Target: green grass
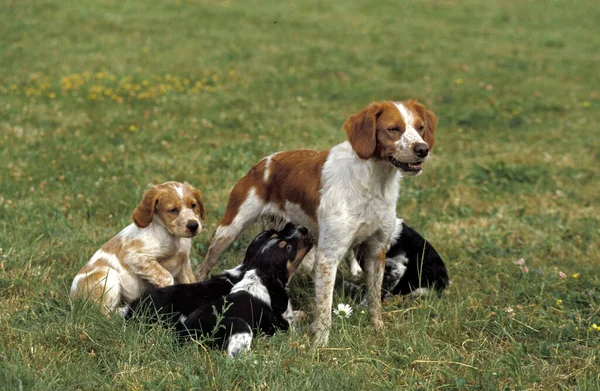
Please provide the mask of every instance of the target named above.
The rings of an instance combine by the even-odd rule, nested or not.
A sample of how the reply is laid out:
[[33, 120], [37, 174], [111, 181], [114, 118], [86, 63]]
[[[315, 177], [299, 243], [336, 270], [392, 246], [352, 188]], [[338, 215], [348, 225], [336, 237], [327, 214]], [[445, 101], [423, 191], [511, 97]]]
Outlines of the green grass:
[[[600, 333], [591, 326], [600, 323], [599, 233], [600, 63], [600, 10], [594, 1], [504, 2], [439, 1], [371, 2], [155, 1], [20, 1], [0, 4], [0, 329], [0, 389], [253, 389], [577, 389], [600, 390]], [[168, 330], [106, 318], [91, 307], [72, 311], [67, 293], [73, 276], [98, 247], [128, 223], [130, 215], [148, 184], [184, 179], [203, 190], [208, 210], [207, 228], [194, 240], [193, 261], [198, 265], [225, 206], [231, 186], [260, 158], [277, 150], [302, 148], [325, 149], [346, 139], [341, 126], [346, 117], [373, 100], [416, 98], [430, 106], [440, 118], [434, 153], [421, 176], [403, 181], [397, 213], [433, 242], [446, 261], [453, 283], [441, 299], [386, 301], [386, 333], [374, 332], [354, 301], [355, 314], [344, 322], [335, 318], [328, 350], [311, 350], [307, 324], [295, 332], [255, 341], [251, 354], [236, 361], [194, 343], [179, 344]], [[311, 279], [303, 276], [292, 283], [294, 300], [304, 309], [311, 310]], [[222, 257], [217, 270], [237, 263], [251, 235], [247, 234]], [[524, 257], [530, 273], [523, 273], [515, 261]], [[334, 303], [351, 301], [337, 289]]]

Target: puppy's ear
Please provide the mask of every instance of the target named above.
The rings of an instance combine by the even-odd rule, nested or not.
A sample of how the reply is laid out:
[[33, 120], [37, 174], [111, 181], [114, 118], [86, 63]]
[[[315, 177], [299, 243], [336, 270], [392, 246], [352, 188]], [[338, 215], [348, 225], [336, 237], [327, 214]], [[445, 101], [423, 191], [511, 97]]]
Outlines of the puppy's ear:
[[411, 107], [412, 107], [423, 120], [425, 124], [425, 130], [424, 128], [423, 138], [430, 148], [432, 148], [435, 140], [434, 135], [437, 123], [437, 118], [435, 114], [430, 110], [420, 103], [414, 100], [411, 100], [406, 103]]
[[349, 116], [343, 126], [346, 132], [353, 149], [361, 159], [369, 159], [374, 155], [377, 141], [376, 128], [378, 118], [382, 112], [382, 107], [380, 103], [373, 102], [359, 112]]
[[137, 206], [132, 215], [132, 219], [138, 228], [144, 228], [148, 226], [152, 221], [154, 213], [160, 198], [160, 191], [157, 186], [152, 186], [151, 188], [145, 191], [142, 200], [138, 206]]
[[197, 201], [200, 213], [201, 220], [205, 220], [206, 216], [205, 208], [204, 206], [202, 192], [191, 185], [187, 182], [184, 182], [184, 185], [188, 187], [196, 201]]

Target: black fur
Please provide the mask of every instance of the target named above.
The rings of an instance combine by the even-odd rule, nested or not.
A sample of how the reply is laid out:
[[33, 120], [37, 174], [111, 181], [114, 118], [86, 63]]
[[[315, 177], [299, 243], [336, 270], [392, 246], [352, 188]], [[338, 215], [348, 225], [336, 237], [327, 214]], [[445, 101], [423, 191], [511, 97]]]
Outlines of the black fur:
[[246, 271], [252, 267], [252, 262], [258, 251], [267, 240], [274, 235], [286, 238], [297, 228], [291, 224], [287, 224], [280, 232], [274, 229], [263, 231], [254, 238], [247, 248], [244, 259], [238, 267], [224, 272], [205, 281], [191, 284], [178, 284], [162, 288], [153, 288], [147, 291], [129, 305], [124, 314], [126, 319], [131, 318], [134, 314], [141, 315], [151, 321], [161, 320], [174, 324], [181, 315], [187, 316], [204, 304], [211, 302], [229, 294], [233, 286], [240, 281]]
[[[290, 235], [283, 237], [276, 235], [268, 239], [261, 247], [251, 261], [251, 268], [244, 273], [244, 277], [234, 288], [232, 293], [204, 305], [197, 309], [188, 316], [177, 323], [177, 330], [182, 335], [189, 335], [194, 337], [205, 336], [212, 336], [218, 346], [223, 347], [232, 335], [240, 333], [249, 328], [267, 335], [273, 335], [276, 330], [287, 330], [290, 325], [284, 315], [288, 307], [289, 300], [286, 290], [290, 265], [295, 265], [293, 271], [311, 246], [305, 242], [308, 232], [305, 228], [298, 228]], [[266, 293], [268, 297], [256, 295], [254, 289]], [[244, 321], [248, 327], [244, 326]]]
[[[392, 244], [386, 254], [386, 264], [382, 286], [382, 300], [392, 295], [410, 295], [420, 288], [434, 289], [440, 295], [449, 283], [447, 269], [441, 257], [431, 244], [427, 241], [415, 230], [404, 223], [401, 219], [397, 219], [395, 224], [401, 224], [401, 233], [391, 240]], [[362, 296], [364, 295], [363, 289], [350, 282], [345, 282], [345, 286], [352, 291]], [[404, 259], [405, 263], [399, 261]]]
[[[384, 275], [384, 281], [382, 287], [382, 298], [392, 295], [407, 295], [421, 287], [433, 289], [440, 294], [448, 285], [449, 281], [446, 267], [441, 257], [431, 244], [427, 241], [416, 231], [402, 222], [402, 231], [396, 242], [391, 246], [386, 255], [386, 269]], [[403, 254], [408, 260], [405, 271], [399, 281], [393, 278], [392, 268], [395, 266], [391, 264], [390, 260]]]

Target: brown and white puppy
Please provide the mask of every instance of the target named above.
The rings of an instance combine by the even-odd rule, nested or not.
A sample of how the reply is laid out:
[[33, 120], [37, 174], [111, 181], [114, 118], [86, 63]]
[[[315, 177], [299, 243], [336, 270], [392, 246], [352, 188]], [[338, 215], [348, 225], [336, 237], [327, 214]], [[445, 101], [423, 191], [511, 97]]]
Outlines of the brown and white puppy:
[[187, 183], [167, 182], [160, 185], [153, 186], [144, 193], [142, 201], [133, 212], [131, 224], [101, 247], [75, 277], [71, 287], [71, 298], [76, 299], [90, 299], [101, 303], [105, 312], [111, 312], [122, 304], [129, 303], [137, 298], [150, 287], [164, 287], [176, 283], [191, 283], [195, 281], [189, 258], [192, 238], [202, 229], [201, 220], [205, 220], [205, 211], [201, 192]]
[[350, 248], [356, 247], [364, 264], [368, 290], [369, 310], [372, 324], [378, 328], [383, 326], [381, 314], [381, 287], [388, 243], [395, 226], [396, 207], [401, 176], [419, 174], [433, 144], [437, 118], [432, 112], [416, 101], [410, 101], [372, 103], [357, 113], [350, 116], [343, 125], [349, 139], [327, 151], [313, 151], [301, 150], [276, 153], [261, 160], [233, 187], [225, 213], [213, 236], [205, 259], [197, 273], [199, 280], [204, 279], [221, 254], [245, 229], [260, 217], [270, 216], [307, 227], [317, 241], [315, 274], [316, 310], [313, 326], [317, 346], [328, 342], [334, 282], [338, 264]]

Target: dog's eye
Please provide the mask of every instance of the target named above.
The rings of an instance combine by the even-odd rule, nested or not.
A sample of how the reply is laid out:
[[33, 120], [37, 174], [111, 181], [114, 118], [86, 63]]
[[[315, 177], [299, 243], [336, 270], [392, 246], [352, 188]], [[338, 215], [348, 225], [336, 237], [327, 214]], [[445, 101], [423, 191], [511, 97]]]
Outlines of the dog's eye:
[[194, 203], [192, 203], [191, 206], [192, 209], [195, 209], [197, 205]]
[[387, 131], [394, 132], [399, 132], [400, 130], [400, 128], [398, 127], [392, 127], [387, 129], [389, 130]]
[[290, 252], [291, 252], [292, 248], [292, 245], [290, 244], [288, 244], [286, 248], [287, 251]]
[[178, 208], [172, 208], [167, 211], [170, 213], [174, 213], [172, 214], [178, 213]]
[[424, 126], [422, 125], [420, 126], [416, 129], [420, 132], [422, 132], [424, 130]]

